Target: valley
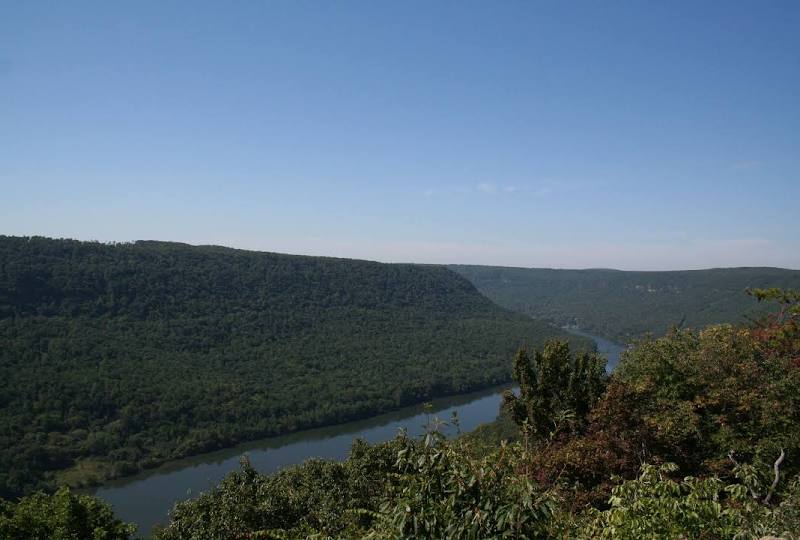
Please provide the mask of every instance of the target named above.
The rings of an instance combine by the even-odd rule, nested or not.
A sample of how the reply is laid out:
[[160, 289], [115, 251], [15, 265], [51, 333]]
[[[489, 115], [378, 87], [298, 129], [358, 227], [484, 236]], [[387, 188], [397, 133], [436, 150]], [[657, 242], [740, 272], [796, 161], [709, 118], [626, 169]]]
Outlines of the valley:
[[434, 398], [491, 387], [510, 381], [509, 358], [522, 343], [538, 347], [548, 338], [563, 337], [579, 347], [591, 347], [589, 341], [491, 303], [465, 279], [442, 267], [285, 255], [160, 242], [108, 244], [39, 238], [0, 237], [0, 496], [14, 496], [59, 484], [85, 486], [149, 469], [167, 461], [229, 447], [246, 441], [369, 417]]
[[[427, 407], [417, 405], [367, 419], [303, 431], [292, 434], [250, 442], [227, 449], [174, 461], [132, 477], [111, 481], [89, 492], [110, 504], [121, 520], [137, 524], [139, 535], [147, 537], [155, 524], [167, 524], [167, 512], [175, 504], [211, 488], [229, 474], [239, 469], [241, 456], [246, 456], [253, 467], [264, 474], [270, 474], [313, 458], [343, 461], [348, 457], [354, 438], [374, 444], [390, 441], [402, 428], [411, 437], [420, 437], [434, 417], [447, 422], [455, 412], [458, 417], [458, 426], [448, 425], [442, 431], [451, 437], [470, 432], [477, 427], [494, 421], [499, 413], [503, 393], [508, 385], [476, 392], [432, 400]], [[599, 352], [607, 358], [609, 366], [616, 366], [623, 347], [595, 336], [582, 335], [587, 338], [597, 340]]]
[[482, 293], [501, 306], [561, 326], [575, 327], [620, 343], [628, 343], [650, 333], [659, 337], [672, 328], [701, 328], [707, 325], [720, 323], [741, 324], [764, 315], [766, 308], [744, 292], [748, 289], [770, 287], [800, 290], [800, 271], [777, 268], [726, 268], [680, 271], [625, 271], [606, 269], [592, 269], [580, 270], [484, 266], [450, 265], [451, 269], [468, 279]]
[[[800, 272], [776, 269], [734, 269], [691, 272], [641, 273], [394, 264], [265, 253], [161, 242], [106, 244], [42, 238], [0, 237], [0, 344], [2, 469], [0, 487], [7, 498], [68, 485], [109, 504], [117, 517], [138, 527], [140, 537], [172, 538], [186, 524], [184, 514], [201, 511], [209, 497], [226, 496], [227, 483], [243, 474], [267, 483], [306, 474], [316, 467], [348, 467], [364, 448], [368, 455], [430, 437], [431, 422], [458, 413], [460, 433], [475, 433], [441, 445], [491, 460], [504, 438], [519, 446], [522, 432], [506, 412], [498, 418], [509, 385], [522, 376], [513, 353], [521, 349], [564, 356], [552, 367], [543, 367], [544, 357], [536, 356], [537, 379], [562, 377], [539, 391], [567, 391], [583, 377], [595, 377], [586, 389], [636, 379], [653, 343], [647, 334], [678, 343], [694, 339], [690, 326], [714, 323], [736, 323], [761, 318], [767, 309], [745, 293], [748, 288], [794, 286]], [[577, 418], [568, 410], [567, 422], [581, 433], [586, 422], [603, 423], [599, 416]], [[611, 376], [591, 375], [594, 350], [601, 354]], [[547, 420], [552, 437], [565, 429], [557, 417]], [[626, 346], [635, 360], [616, 370]], [[553, 348], [553, 339], [568, 343], [569, 356]], [[539, 442], [543, 457], [550, 446]], [[452, 427], [438, 434], [457, 435]], [[558, 464], [558, 455], [544, 458]]]

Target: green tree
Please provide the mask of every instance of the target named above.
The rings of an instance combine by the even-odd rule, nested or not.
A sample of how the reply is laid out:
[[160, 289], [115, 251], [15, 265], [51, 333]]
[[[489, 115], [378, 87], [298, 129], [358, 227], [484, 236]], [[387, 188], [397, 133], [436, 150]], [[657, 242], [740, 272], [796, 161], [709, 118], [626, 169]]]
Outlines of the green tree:
[[116, 518], [110, 506], [94, 497], [74, 494], [66, 487], [62, 487], [55, 493], [51, 495], [39, 492], [23, 498], [16, 503], [0, 500], [0, 538], [8, 540], [128, 540], [137, 528], [133, 525], [124, 523]]
[[532, 362], [526, 348], [520, 349], [513, 360], [513, 375], [519, 386], [519, 396], [511, 390], [505, 392], [503, 406], [510, 413], [512, 418], [525, 434], [531, 434], [538, 438], [553, 437], [563, 431], [573, 431], [584, 423], [586, 417], [592, 406], [603, 393], [607, 379], [604, 359], [596, 353], [571, 353], [568, 342], [552, 340], [546, 343], [542, 351], [535, 351]]
[[519, 472], [523, 454], [520, 443], [504, 444], [484, 457], [474, 457], [463, 441], [447, 441], [438, 432], [430, 432], [422, 441], [406, 440], [406, 447], [398, 453], [397, 466], [399, 470], [368, 538], [377, 539], [405, 539], [428, 538], [453, 539], [514, 538], [548, 538], [548, 527], [558, 504], [549, 492], [540, 490], [536, 484]]
[[800, 525], [798, 514], [800, 503], [798, 483], [795, 479], [779, 507], [771, 508], [753, 498], [744, 483], [725, 484], [717, 477], [672, 479], [668, 476], [677, 470], [677, 466], [669, 463], [658, 467], [649, 464], [642, 466], [641, 473], [636, 479], [622, 482], [614, 488], [609, 501], [610, 508], [604, 511], [589, 510], [585, 524], [575, 536], [582, 539], [628, 540], [673, 538], [694, 539], [729, 538], [737, 540], [754, 540], [767, 536], [779, 536], [786, 539], [795, 539]]

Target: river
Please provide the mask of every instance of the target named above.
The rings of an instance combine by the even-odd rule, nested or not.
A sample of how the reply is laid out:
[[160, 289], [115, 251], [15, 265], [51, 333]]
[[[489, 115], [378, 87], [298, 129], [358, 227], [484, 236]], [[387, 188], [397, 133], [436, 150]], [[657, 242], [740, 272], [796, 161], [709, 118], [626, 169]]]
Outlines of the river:
[[[166, 523], [168, 512], [176, 502], [190, 498], [214, 486], [229, 473], [239, 468], [239, 458], [246, 453], [253, 467], [263, 473], [271, 473], [313, 457], [341, 460], [347, 457], [353, 438], [361, 438], [373, 444], [393, 438], [399, 429], [405, 428], [412, 437], [422, 434], [430, 414], [446, 420], [457, 410], [461, 430], [465, 432], [475, 429], [478, 425], [492, 421], [496, 418], [505, 386], [472, 393], [432, 400], [432, 410], [426, 411], [420, 406], [410, 407], [368, 419], [259, 440], [227, 449], [172, 462], [137, 475], [107, 482], [93, 493], [113, 506], [118, 519], [137, 524], [140, 536], [147, 537], [156, 523]], [[593, 339], [599, 351], [607, 356], [609, 372], [617, 364], [623, 347], [610, 341], [569, 328], [572, 333]]]

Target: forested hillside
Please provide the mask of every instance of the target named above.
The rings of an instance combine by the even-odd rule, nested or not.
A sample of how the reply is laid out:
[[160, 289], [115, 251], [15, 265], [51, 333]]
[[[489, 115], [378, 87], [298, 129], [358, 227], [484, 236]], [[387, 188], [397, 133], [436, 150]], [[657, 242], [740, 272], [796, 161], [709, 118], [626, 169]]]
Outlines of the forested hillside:
[[[242, 538], [288, 539], [327, 538], [413, 539], [418, 538], [468, 539], [491, 538], [653, 540], [670, 538], [763, 540], [800, 538], [800, 332], [800, 293], [772, 289], [753, 291], [755, 298], [779, 304], [770, 314], [749, 325], [712, 325], [701, 330], [675, 329], [658, 338], [645, 338], [626, 351], [618, 368], [608, 375], [602, 357], [554, 339], [539, 347], [520, 348], [509, 364], [520, 389], [503, 395], [503, 424], [465, 438], [447, 439], [440, 432], [442, 420], [431, 419], [427, 434], [416, 440], [401, 433], [393, 440], [374, 445], [355, 440], [348, 460], [336, 462], [313, 459], [270, 476], [259, 474], [244, 457], [241, 469], [198, 497], [176, 504], [167, 525], [154, 531], [155, 540]], [[134, 527], [121, 522], [104, 502], [62, 489], [52, 495], [37, 493], [15, 501], [0, 499], [0, 536], [13, 540], [45, 539], [53, 537], [131, 539]]]
[[0, 237], [0, 495], [15, 495], [58, 482], [77, 484], [122, 475], [174, 458], [227, 446], [245, 440], [366, 416], [435, 396], [483, 387], [509, 380], [508, 355], [523, 342], [535, 345], [558, 333], [554, 328], [495, 306], [460, 276], [443, 267], [382, 264], [364, 261], [283, 255], [158, 242], [113, 245], [41, 238]]
[[715, 323], [741, 323], [764, 312], [746, 292], [748, 288], [776, 287], [800, 289], [800, 271], [774, 268], [735, 268], [688, 271], [639, 272], [600, 269], [571, 270], [451, 265], [452, 269], [470, 280], [482, 293], [502, 306], [533, 317], [548, 320], [560, 326], [575, 325], [586, 331], [624, 343], [648, 333], [662, 335], [673, 326], [698, 328]]
[[[681, 330], [656, 339], [647, 338], [626, 352], [619, 367], [608, 376], [598, 355], [575, 353], [565, 343], [551, 342], [539, 350], [519, 350], [512, 363], [519, 391], [506, 393], [503, 408], [517, 433], [516, 442], [485, 441], [479, 445], [474, 437], [445, 440], [433, 420], [425, 437], [415, 440], [400, 434], [395, 440], [372, 446], [357, 440], [345, 462], [313, 460], [271, 476], [260, 475], [244, 459], [242, 471], [230, 474], [217, 487], [174, 507], [169, 525], [154, 534], [160, 540], [247, 538], [291, 539], [322, 538], [416, 539], [421, 538], [464, 539], [503, 538], [607, 540], [718, 539], [753, 540], [800, 539], [800, 294], [761, 290], [759, 297], [781, 302], [774, 315], [748, 326], [715, 325], [699, 331]], [[32, 513], [28, 504], [6, 512], [24, 526]], [[103, 526], [112, 532], [123, 527], [104, 515]]]

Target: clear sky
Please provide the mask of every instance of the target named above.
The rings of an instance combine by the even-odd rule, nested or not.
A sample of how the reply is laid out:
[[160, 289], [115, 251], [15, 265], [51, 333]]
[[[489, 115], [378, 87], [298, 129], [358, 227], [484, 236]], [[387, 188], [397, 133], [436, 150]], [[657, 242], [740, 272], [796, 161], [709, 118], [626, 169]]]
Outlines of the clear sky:
[[199, 2], [0, 2], [0, 233], [108, 240], [160, 239], [273, 251], [409, 262], [466, 263], [548, 267], [612, 267], [626, 269], [677, 269], [744, 265], [800, 268], [800, 1], [707, 2], [469, 2], [309, 1]]

